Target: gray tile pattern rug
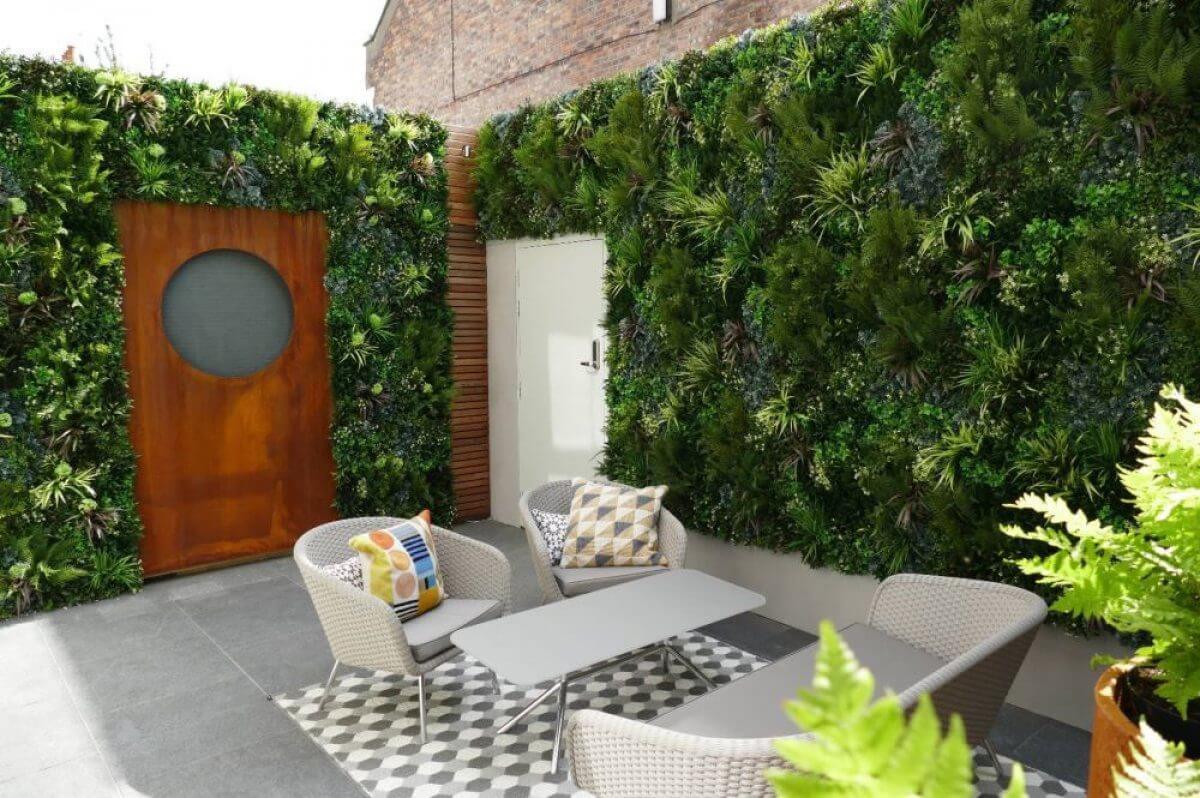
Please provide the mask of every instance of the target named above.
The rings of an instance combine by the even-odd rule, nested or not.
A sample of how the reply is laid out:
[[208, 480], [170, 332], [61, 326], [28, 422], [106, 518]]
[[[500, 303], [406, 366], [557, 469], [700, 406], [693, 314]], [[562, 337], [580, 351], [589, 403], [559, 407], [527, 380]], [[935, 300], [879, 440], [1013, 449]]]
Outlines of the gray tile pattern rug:
[[[586, 797], [565, 778], [565, 763], [556, 777], [548, 773], [554, 730], [554, 701], [548, 701], [509, 733], [495, 737], [492, 730], [519, 710], [542, 690], [502, 685], [502, 696], [495, 694], [489, 671], [466, 654], [440, 666], [429, 676], [428, 743], [420, 746], [415, 681], [380, 673], [368, 676], [349, 675], [339, 679], [323, 709], [316, 708], [323, 689], [319, 683], [274, 699], [372, 798], [549, 798], [561, 796]], [[569, 712], [588, 707], [646, 721], [705, 692], [705, 686], [673, 661], [670, 675], [662, 674], [657, 656], [597, 674], [586, 683], [574, 685], [569, 694]], [[719, 684], [746, 674], [768, 664], [753, 655], [694, 631], [673, 642]], [[1035, 771], [1027, 771], [1030, 798], [1048, 795], [1084, 795], [1082, 790]], [[976, 752], [977, 789], [981, 796], [996, 796], [1002, 793], [985, 753]]]

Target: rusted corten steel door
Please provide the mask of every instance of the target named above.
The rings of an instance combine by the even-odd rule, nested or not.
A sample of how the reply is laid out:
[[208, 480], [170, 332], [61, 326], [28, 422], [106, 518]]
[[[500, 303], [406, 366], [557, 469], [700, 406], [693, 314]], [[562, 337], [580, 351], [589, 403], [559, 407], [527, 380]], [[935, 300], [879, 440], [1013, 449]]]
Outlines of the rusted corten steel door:
[[327, 301], [323, 283], [327, 230], [322, 214], [123, 201], [115, 208], [126, 273], [124, 304], [132, 413], [129, 430], [138, 459], [136, 497], [146, 533], [141, 547], [145, 573], [153, 575], [286, 551], [306, 529], [334, 518], [334, 468], [329, 437], [332, 407], [325, 323]]

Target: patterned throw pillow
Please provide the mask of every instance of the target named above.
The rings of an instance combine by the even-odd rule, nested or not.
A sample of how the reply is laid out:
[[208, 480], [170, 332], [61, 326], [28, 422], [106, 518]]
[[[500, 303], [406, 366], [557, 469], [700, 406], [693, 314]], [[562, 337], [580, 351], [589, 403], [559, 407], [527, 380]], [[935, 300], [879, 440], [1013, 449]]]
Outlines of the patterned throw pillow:
[[351, 548], [358, 551], [366, 591], [390, 604], [401, 621], [410, 620], [440, 604], [445, 594], [437, 563], [429, 517], [427, 512], [395, 526], [355, 536], [348, 541]]
[[530, 508], [531, 513], [545, 542], [548, 552], [551, 565], [556, 566], [560, 564], [569, 519], [568, 515]]
[[349, 584], [361, 590], [364, 589], [362, 566], [359, 557], [355, 556], [341, 562], [321, 567], [322, 572]]
[[573, 481], [574, 491], [561, 563], [564, 568], [663, 565], [667, 562], [659, 551], [657, 526], [663, 497], [667, 489], [665, 485], [637, 489], [623, 486], [596, 483], [577, 478]]

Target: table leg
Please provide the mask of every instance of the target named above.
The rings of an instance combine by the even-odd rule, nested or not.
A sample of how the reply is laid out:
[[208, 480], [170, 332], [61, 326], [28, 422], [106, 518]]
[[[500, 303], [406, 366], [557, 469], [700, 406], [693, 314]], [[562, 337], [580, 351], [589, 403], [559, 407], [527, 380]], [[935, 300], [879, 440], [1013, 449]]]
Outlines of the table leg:
[[541, 704], [558, 690], [565, 680], [557, 682], [545, 690], [531, 701], [529, 704], [516, 715], [504, 723], [496, 732], [497, 735], [505, 733], [515, 725], [521, 722]]
[[679, 661], [685, 668], [691, 672], [707, 685], [711, 689], [716, 687], [715, 683], [675, 647], [668, 645], [664, 648]]
[[557, 714], [551, 766], [551, 773], [556, 774], [558, 769], [559, 755], [562, 739], [567, 703], [567, 697], [568, 683], [565, 675], [558, 684], [558, 691]]

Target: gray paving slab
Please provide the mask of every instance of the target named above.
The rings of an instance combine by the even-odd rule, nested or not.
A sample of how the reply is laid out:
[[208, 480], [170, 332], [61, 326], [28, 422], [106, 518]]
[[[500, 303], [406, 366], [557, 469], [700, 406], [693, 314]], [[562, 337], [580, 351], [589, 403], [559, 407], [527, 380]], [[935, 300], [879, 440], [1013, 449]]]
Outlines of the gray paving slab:
[[99, 754], [90, 753], [81, 757], [6, 781], [0, 781], [0, 798], [120, 798], [121, 794], [117, 782], [113, 779], [105, 762]]
[[[323, 680], [333, 660], [291, 556], [214, 571], [153, 581], [140, 594], [0, 623], [0, 714], [0, 796], [113, 796], [178, 796], [219, 794], [361, 796], [359, 787], [267, 698]], [[1004, 707], [994, 734], [998, 749], [1060, 778], [1080, 784], [1087, 766], [1087, 733], [1015, 707]], [[749, 612], [705, 628], [706, 633], [770, 660], [808, 644], [811, 635]], [[521, 610], [542, 603], [522, 530], [489, 521], [460, 525], [457, 530], [498, 547], [512, 564], [514, 607]]]
[[[126, 798], [141, 798], [145, 796], [180, 798], [210, 798], [214, 796], [254, 796], [258, 798], [296, 798], [303, 795], [318, 798], [361, 798], [363, 791], [295, 725], [288, 732], [260, 740], [238, 749], [184, 763], [152, 778], [132, 780], [121, 785]], [[282, 713], [275, 707], [272, 712]]]

